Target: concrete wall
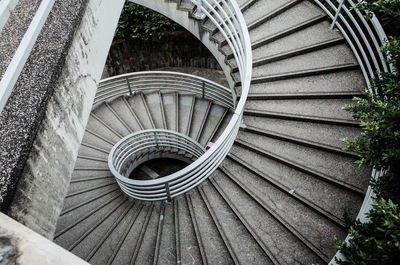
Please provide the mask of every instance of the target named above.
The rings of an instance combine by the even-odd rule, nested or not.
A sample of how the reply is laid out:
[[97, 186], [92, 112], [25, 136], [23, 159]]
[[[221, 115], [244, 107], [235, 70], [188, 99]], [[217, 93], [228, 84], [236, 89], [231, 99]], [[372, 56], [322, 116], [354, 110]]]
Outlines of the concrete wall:
[[88, 265], [88, 263], [49, 240], [43, 237], [5, 215], [0, 213], [0, 264], [17, 265], [31, 265], [35, 264], [46, 265]]
[[71, 39], [71, 44], [62, 67], [62, 71], [54, 85], [54, 93], [47, 103], [45, 114], [17, 187], [17, 191], [11, 204], [8, 214], [13, 218], [37, 232], [47, 237], [52, 238], [66, 192], [83, 135], [97, 88], [97, 84], [100, 79], [119, 16], [124, 2], [123, 0], [104, 1], [100, 0], [89, 0], [82, 17], [80, 25]]

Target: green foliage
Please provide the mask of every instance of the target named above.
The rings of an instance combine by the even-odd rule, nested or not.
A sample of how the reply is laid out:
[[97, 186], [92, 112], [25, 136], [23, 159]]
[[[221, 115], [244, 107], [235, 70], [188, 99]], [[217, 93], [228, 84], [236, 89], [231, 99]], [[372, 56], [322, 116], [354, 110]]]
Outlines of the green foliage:
[[[363, 224], [357, 220], [349, 229], [351, 237], [348, 243], [338, 241], [338, 247], [347, 260], [337, 260], [338, 264], [347, 265], [353, 264], [374, 265], [399, 264], [400, 258], [400, 214], [399, 210], [400, 196], [400, 72], [400, 37], [389, 38], [388, 42], [382, 49], [388, 63], [392, 64], [394, 71], [390, 73], [378, 73], [376, 78], [372, 80], [370, 90], [366, 90], [366, 98], [355, 98], [353, 104], [345, 106], [345, 109], [353, 113], [353, 116], [361, 121], [362, 130], [361, 135], [352, 141], [345, 139], [347, 146], [346, 150], [357, 152], [359, 156], [358, 164], [373, 166], [378, 170], [382, 170], [386, 173], [377, 180], [372, 179], [371, 184], [378, 200], [373, 203], [373, 209], [367, 214], [371, 221]], [[386, 16], [393, 17], [393, 21], [399, 20], [400, 1], [366, 1], [358, 6], [377, 13], [384, 12], [377, 16], [386, 21]], [[385, 10], [390, 7], [391, 11]]]
[[160, 39], [164, 36], [166, 32], [170, 31], [174, 31], [178, 29], [179, 25], [160, 14], [156, 12], [132, 2], [126, 2], [120, 17], [115, 34], [116, 38], [127, 39], [137, 39], [146, 40], [154, 38]]
[[[400, 172], [400, 104], [400, 76], [396, 70], [392, 73], [382, 73], [375, 79], [371, 82], [371, 91], [366, 90], [366, 98], [355, 98], [355, 103], [350, 105], [346, 105], [345, 109], [352, 112], [354, 117], [361, 120], [362, 131], [361, 136], [352, 141], [344, 140], [347, 145], [347, 150], [353, 151], [359, 154], [360, 159], [356, 161], [360, 165], [364, 164], [375, 167], [378, 170], [388, 170], [389, 174], [396, 172]], [[399, 67], [400, 45], [400, 39], [392, 37], [383, 50], [387, 57], [387, 61], [393, 64], [394, 68]], [[400, 186], [398, 190], [400, 194]]]
[[392, 35], [397, 33], [398, 34], [400, 30], [400, 0], [365, 0], [356, 4], [355, 8], [366, 11], [367, 13], [367, 18], [370, 18], [372, 16], [372, 12], [376, 14], [385, 28], [386, 32]]
[[367, 265], [383, 265], [398, 264], [400, 260], [400, 215], [399, 206], [390, 200], [388, 201], [381, 199], [379, 201], [375, 202], [373, 208], [368, 214], [371, 221], [367, 223], [362, 223], [358, 221], [350, 227], [351, 238], [348, 243], [341, 242], [338, 247], [345, 256], [347, 261], [339, 260], [335, 260], [342, 265], [360, 264]]

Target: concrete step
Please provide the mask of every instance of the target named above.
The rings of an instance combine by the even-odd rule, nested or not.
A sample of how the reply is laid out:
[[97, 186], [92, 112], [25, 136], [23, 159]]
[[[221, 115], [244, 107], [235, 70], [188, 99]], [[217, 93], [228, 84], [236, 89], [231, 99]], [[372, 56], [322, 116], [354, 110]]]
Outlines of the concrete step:
[[79, 150], [78, 156], [85, 157], [91, 157], [104, 160], [108, 159], [108, 151], [104, 149], [97, 148], [91, 145], [85, 144], [83, 141], [82, 143]]
[[119, 117], [117, 113], [113, 112], [111, 108], [108, 103], [102, 103], [101, 105], [96, 108], [92, 111], [92, 116], [95, 115], [101, 123], [104, 123], [104, 125], [109, 127], [113, 129], [113, 130], [117, 132], [118, 136], [122, 138], [130, 133], [129, 128]]
[[[344, 38], [336, 38], [330, 39], [325, 41], [314, 43], [310, 45], [302, 46], [298, 48], [294, 49], [287, 49], [279, 53], [275, 53], [270, 55], [266, 55], [264, 54], [258, 57], [253, 57], [253, 67], [257, 67], [263, 65], [291, 58], [295, 59], [296, 56], [310, 53], [324, 49], [330, 47], [344, 43]], [[233, 68], [233, 72], [238, 72], [238, 69], [235, 65]], [[351, 53], [350, 59], [353, 55]], [[233, 59], [229, 62], [232, 63]]]
[[120, 196], [115, 199], [111, 199], [103, 204], [98, 206], [87, 212], [87, 214], [79, 215], [75, 215], [75, 211], [73, 211], [64, 216], [61, 217], [57, 226], [54, 241], [62, 246], [67, 249], [74, 247], [74, 244], [79, 244], [78, 239], [83, 240], [83, 236], [85, 236], [95, 229], [100, 223], [108, 217], [114, 212], [117, 214], [119, 210], [123, 207], [127, 200]]
[[243, 14], [249, 30], [251, 30], [262, 24], [283, 13], [292, 7], [303, 1], [304, 0], [289, 0], [291, 1], [283, 0], [272, 1], [264, 0], [259, 0], [252, 6], [246, 10]]
[[172, 202], [170, 203], [164, 203], [165, 208], [163, 218], [163, 223], [159, 248], [157, 260], [159, 262], [153, 264], [164, 264], [168, 265], [168, 264], [172, 265], [177, 263], [176, 246], [176, 235], [175, 222], [174, 207], [174, 203]]
[[329, 21], [322, 21], [316, 24], [311, 24], [310, 26], [298, 31], [294, 32], [288, 36], [277, 39], [273, 42], [264, 45], [253, 50], [253, 60], [256, 61], [260, 60], [261, 58], [270, 57], [286, 53], [290, 51], [296, 51], [301, 49], [305, 47], [309, 47], [315, 45], [328, 42], [334, 40], [340, 41], [342, 38], [339, 33], [335, 30], [329, 30]]
[[[248, 228], [230, 207], [230, 206], [207, 179], [200, 188], [205, 201], [207, 201], [210, 209], [213, 209], [216, 217], [216, 221], [220, 224], [221, 230], [226, 237], [226, 240], [229, 244], [238, 261], [239, 264], [274, 264], [267, 257], [255, 238], [249, 232]], [[220, 174], [217, 170], [212, 177], [216, 179], [220, 178]]]
[[[225, 159], [222, 168], [223, 172], [234, 182], [249, 194], [260, 202], [266, 208], [290, 224], [287, 228], [296, 230], [301, 236], [310, 242], [326, 256], [329, 257], [334, 255], [336, 251], [334, 239], [331, 235], [335, 235], [341, 238], [345, 237], [347, 233], [344, 226], [338, 226], [336, 222], [332, 222], [329, 218], [309, 205], [301, 203], [293, 197], [290, 193], [284, 192], [278, 188], [270, 184], [237, 163], [229, 159]], [[222, 185], [222, 178], [215, 181], [221, 183], [222, 188], [228, 187], [224, 181]]]
[[137, 93], [132, 97], [128, 97], [127, 101], [131, 107], [135, 112], [141, 124], [143, 125], [144, 129], [148, 129], [155, 128], [155, 125], [154, 125], [152, 120], [147, 106], [142, 93]]
[[288, 100], [285, 99], [281, 100], [271, 100], [265, 101], [253, 100], [249, 100], [246, 105], [246, 109], [252, 110], [272, 112], [280, 113], [285, 114], [304, 115], [319, 118], [339, 119], [352, 121], [353, 119], [351, 113], [343, 110], [344, 104], [351, 104], [353, 100], [349, 99], [298, 99]]
[[88, 145], [97, 147], [107, 151], [111, 150], [111, 149], [115, 143], [102, 136], [96, 132], [89, 129], [87, 129], [82, 140], [82, 143], [84, 143]]
[[191, 123], [189, 136], [196, 141], [198, 141], [201, 135], [208, 117], [212, 104], [210, 101], [199, 98], [196, 98], [195, 101], [192, 118]]
[[122, 217], [119, 223], [115, 224], [114, 227], [110, 227], [107, 231], [102, 237], [102, 240], [97, 243], [96, 247], [92, 250], [87, 259], [91, 264], [107, 264], [109, 260], [113, 258], [114, 253], [118, 248], [122, 240], [122, 243], [129, 232], [132, 223], [132, 219], [135, 219], [136, 213], [141, 211], [142, 206], [140, 202], [136, 203], [131, 203], [131, 206], [128, 207], [128, 211], [125, 216]]
[[359, 135], [360, 131], [358, 128], [329, 125], [312, 123], [299, 121], [292, 121], [262, 117], [244, 116], [244, 122], [247, 126], [246, 130], [253, 131], [255, 134], [258, 130], [261, 135], [264, 132], [277, 135], [277, 136], [282, 135], [283, 139], [286, 136], [303, 140], [312, 144], [326, 146], [326, 150], [330, 147], [341, 150], [346, 146], [342, 141], [342, 139], [348, 137], [349, 139], [353, 139]]
[[156, 242], [157, 238], [156, 236], [158, 232], [160, 216], [161, 206], [162, 202], [153, 202], [154, 206], [151, 216], [143, 237], [140, 248], [134, 263], [131, 264], [151, 264], [153, 263], [156, 246]]
[[[232, 181], [225, 173], [221, 173], [218, 178], [212, 179], [213, 184], [220, 194], [231, 206], [242, 221], [246, 223], [249, 228], [256, 232], [259, 237], [260, 243], [264, 246], [265, 250], [268, 254], [269, 259], [275, 264], [292, 264], [298, 262], [301, 264], [310, 264], [313, 262], [323, 263], [327, 259], [320, 249], [315, 246], [315, 242], [311, 242], [303, 235], [298, 231], [272, 208], [259, 199], [255, 197], [253, 193], [248, 193], [244, 186], [241, 186]], [[269, 264], [267, 263], [256, 263], [259, 264]]]
[[135, 262], [143, 241], [145, 233], [149, 224], [152, 215], [154, 204], [145, 202], [143, 207], [140, 211], [138, 216], [129, 231], [123, 243], [120, 247], [118, 251], [113, 259], [109, 259], [108, 264], [135, 264]]
[[185, 135], [189, 135], [190, 130], [190, 126], [193, 113], [194, 104], [195, 102], [195, 98], [194, 96], [186, 95], [179, 95], [179, 109], [178, 113], [179, 121], [179, 132]]
[[313, 148], [302, 146], [288, 142], [241, 131], [238, 135], [236, 143], [241, 144], [254, 151], [292, 167], [298, 170], [302, 170], [306, 173], [333, 183], [347, 188], [352, 191], [362, 194], [365, 192], [368, 183], [368, 179], [364, 177], [370, 172], [370, 168], [359, 168], [354, 162], [353, 158], [346, 157], [328, 152], [317, 150]]
[[192, 215], [197, 219], [197, 223], [199, 232], [202, 241], [206, 259], [208, 264], [234, 264], [234, 262], [224, 240], [219, 231], [215, 223], [213, 218], [210, 214], [210, 210], [207, 206], [203, 199], [198, 190], [195, 190], [187, 194], [188, 200], [192, 206], [193, 211]]
[[179, 108], [178, 101], [178, 97], [179, 97], [177, 93], [163, 93], [162, 96], [163, 107], [166, 114], [165, 116], [168, 130], [177, 131], [178, 131], [178, 106]]
[[121, 136], [115, 129], [111, 127], [102, 120], [97, 116], [95, 114], [91, 114], [88, 121], [87, 127], [86, 127], [90, 132], [94, 132], [102, 138], [107, 142], [110, 143], [114, 143], [118, 142], [121, 137]]
[[125, 126], [131, 133], [145, 129], [144, 128], [144, 127], [141, 123], [136, 113], [132, 108], [128, 102], [127, 100], [128, 96], [123, 96], [115, 99], [110, 102], [109, 103], [111, 109], [115, 112], [125, 125]]
[[[250, 30], [250, 36], [252, 43], [260, 40], [264, 38], [281, 32], [287, 29], [300, 24], [319, 15], [322, 15], [323, 13], [320, 9], [311, 3], [307, 1], [304, 1], [292, 6], [284, 12], [272, 18], [264, 23], [259, 23]], [[265, 14], [263, 9], [259, 9], [255, 11], [257, 11], [260, 15]], [[301, 16], [297, 15], [301, 13]], [[251, 9], [255, 8], [253, 6]]]
[[136, 207], [133, 212], [131, 210], [127, 219], [129, 218], [129, 220], [123, 231], [122, 230], [120, 234], [115, 235], [119, 237], [118, 238], [115, 243], [111, 246], [112, 250], [113, 250], [111, 255], [106, 259], [108, 260], [103, 259], [103, 263], [101, 264], [105, 264], [109, 265], [114, 263], [117, 259], [116, 259], [121, 250], [121, 249], [128, 240], [128, 236], [129, 236], [135, 224], [139, 219], [144, 207], [143, 203], [138, 202]]
[[202, 259], [200, 251], [195, 232], [195, 229], [190, 216], [189, 209], [186, 198], [183, 195], [174, 199], [174, 203], [176, 203], [177, 217], [179, 220], [178, 228], [179, 246], [179, 254], [177, 263], [188, 264], [202, 264]]
[[358, 64], [352, 53], [345, 44], [339, 44], [337, 45], [319, 50], [311, 51], [307, 53], [269, 63], [265, 62], [260, 64], [253, 67], [253, 78], [257, 79], [256, 78], [268, 75], [278, 75], [283, 73], [303, 71], [307, 69], [311, 69], [332, 67], [337, 65]]
[[222, 124], [224, 118], [227, 114], [229, 110], [225, 108], [215, 104], [214, 103], [211, 107], [210, 111], [205, 124], [204, 125], [202, 133], [198, 141], [202, 146], [207, 146], [207, 145], [212, 139], [215, 134]]
[[117, 188], [115, 188], [103, 193], [96, 195], [85, 201], [82, 201], [76, 204], [72, 205], [64, 205], [59, 218], [57, 222], [57, 226], [54, 238], [56, 239], [80, 223], [88, 218], [108, 205], [116, 202], [121, 199], [122, 195], [121, 191]]
[[147, 107], [149, 111], [155, 126], [155, 128], [162, 129], [168, 128], [167, 127], [165, 117], [164, 108], [161, 93], [157, 92], [146, 94], [144, 96], [146, 101]]
[[229, 123], [232, 117], [232, 113], [228, 112], [224, 117], [221, 123], [219, 124], [221, 124], [218, 128], [211, 140], [211, 142], [215, 143], [221, 135]]
[[[68, 246], [67, 249], [75, 254], [85, 260], [91, 258], [91, 253], [102, 240], [104, 235], [105, 235], [117, 225], [119, 224], [121, 220], [125, 217], [129, 210], [131, 206], [130, 202], [126, 200], [121, 204], [117, 205], [117, 207], [110, 212], [107, 212], [107, 214], [97, 218], [86, 231], [82, 231], [80, 234], [76, 233], [78, 231], [70, 231], [71, 233], [74, 232], [75, 235], [73, 244]], [[81, 226], [78, 227], [81, 228]]]
[[330, 73], [316, 74], [308, 76], [278, 80], [252, 84], [250, 88], [250, 98], [252, 94], [285, 94], [308, 93], [338, 93], [342, 92], [349, 93], [354, 92], [354, 94], [360, 93], [365, 86], [360, 70], [353, 70], [351, 71], [342, 71]]

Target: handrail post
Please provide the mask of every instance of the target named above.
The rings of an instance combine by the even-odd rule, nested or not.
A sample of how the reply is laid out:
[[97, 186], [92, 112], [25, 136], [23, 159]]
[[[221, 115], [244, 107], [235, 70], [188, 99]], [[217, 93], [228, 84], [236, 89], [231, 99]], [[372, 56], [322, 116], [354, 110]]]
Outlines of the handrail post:
[[333, 29], [336, 22], [340, 14], [341, 10], [342, 9], [345, 2], [345, 0], [341, 0], [338, 7], [337, 11], [330, 27], [332, 29]]
[[133, 95], [129, 80], [130, 79], [126, 76], [125, 78], [128, 86], [129, 91], [129, 95], [132, 96]]
[[159, 144], [156, 132], [154, 132], [154, 139], [156, 146], [157, 149], [159, 149]]
[[202, 81], [202, 97], [204, 100], [205, 96], [205, 81]]
[[167, 201], [169, 202], [173, 201], [171, 199], [170, 189], [169, 188], [169, 183], [168, 182], [166, 183], [165, 184], [166, 193], [167, 197]]
[[204, 19], [205, 15], [202, 11], [203, 1], [204, 0], [197, 0], [196, 3], [196, 10], [194, 14], [193, 13], [193, 17], [200, 20]]

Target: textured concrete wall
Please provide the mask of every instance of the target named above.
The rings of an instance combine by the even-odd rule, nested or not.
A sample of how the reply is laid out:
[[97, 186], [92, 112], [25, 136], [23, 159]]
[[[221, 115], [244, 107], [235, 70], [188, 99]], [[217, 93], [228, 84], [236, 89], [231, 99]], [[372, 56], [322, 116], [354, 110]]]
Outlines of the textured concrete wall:
[[[74, 33], [80, 22], [81, 16], [88, 0], [57, 0], [39, 36], [5, 107], [0, 116], [0, 207], [4, 212], [7, 208], [13, 197], [16, 186], [31, 149], [33, 143], [47, 107], [47, 103], [53, 92], [55, 84], [60, 74]], [[5, 27], [6, 32], [13, 32], [13, 26], [16, 25], [15, 30], [19, 32], [16, 36], [22, 36], [26, 28], [16, 22], [21, 20], [25, 23], [31, 23], [28, 18], [32, 17], [35, 10], [30, 7], [30, 1], [20, 1]], [[3, 49], [9, 40], [13, 40], [13, 34], [4, 34], [1, 40]], [[10, 41], [5, 52], [13, 51], [17, 45], [14, 41]], [[37, 1], [32, 1], [37, 7]], [[12, 54], [5, 59], [11, 59]]]
[[86, 8], [82, 14], [81, 24], [71, 37], [70, 44], [62, 69], [53, 87], [53, 93], [45, 107], [45, 114], [18, 184], [17, 190], [8, 212], [10, 216], [37, 232], [52, 239], [56, 224], [68, 186], [84, 131], [88, 119], [95, 94], [103, 69], [116, 26], [124, 1], [120, 0], [107, 1], [97, 0], [89, 0]]

